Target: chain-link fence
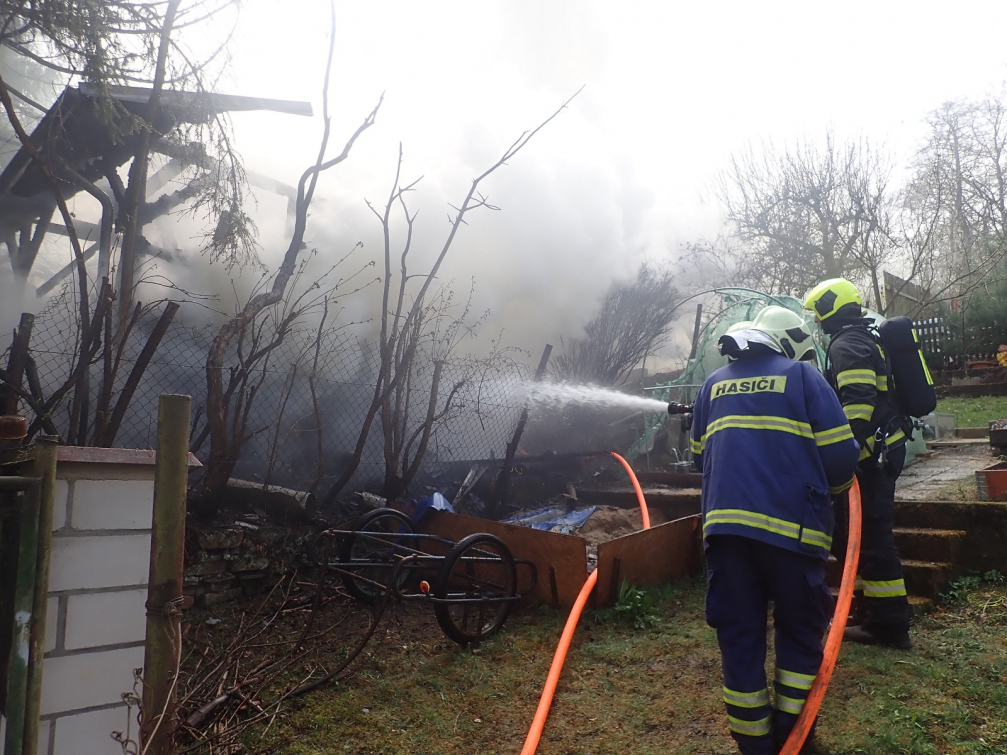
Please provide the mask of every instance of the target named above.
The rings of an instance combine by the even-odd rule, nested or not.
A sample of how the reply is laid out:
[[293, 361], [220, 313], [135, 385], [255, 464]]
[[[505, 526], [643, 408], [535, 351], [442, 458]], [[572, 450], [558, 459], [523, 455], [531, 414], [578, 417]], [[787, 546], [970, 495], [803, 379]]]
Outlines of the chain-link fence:
[[[295, 324], [272, 350], [258, 360], [248, 361], [253, 351], [273, 338], [272, 321], [268, 317], [257, 344], [233, 345], [224, 363], [224, 388], [234, 384], [229, 422], [232, 433], [244, 435], [232, 477], [324, 494], [345, 468], [373, 397], [379, 362], [378, 344], [347, 329], [327, 328], [320, 333], [309, 324]], [[504, 351], [485, 358], [450, 357], [444, 361], [436, 413], [441, 415], [445, 398], [453, 392], [450, 410], [438, 417], [428, 443], [418, 479], [428, 480], [448, 463], [502, 457], [521, 413], [524, 382], [530, 377], [527, 367]], [[141, 378], [113, 443], [116, 447], [155, 448], [158, 395], [166, 392], [192, 395], [194, 451], [204, 461], [210, 448], [206, 432], [206, 360], [217, 327], [188, 327], [176, 316]], [[78, 334], [77, 319], [70, 291], [53, 298], [35, 319], [30, 345], [44, 396], [51, 396], [68, 378], [74, 364]], [[399, 398], [399, 409], [412, 419], [402, 429], [407, 440], [427, 412], [434, 362], [420, 354]], [[112, 394], [113, 407], [158, 320], [159, 311], [143, 316], [123, 344], [112, 346], [113, 359], [122, 348]], [[376, 419], [358, 468], [355, 485], [384, 477], [384, 439], [380, 421]], [[89, 417], [83, 437], [90, 443], [94, 432], [94, 411], [103, 387], [105, 368], [99, 355], [88, 376]], [[63, 439], [70, 436], [70, 394], [53, 411], [50, 418]], [[407, 448], [412, 455], [418, 449], [419, 436]]]

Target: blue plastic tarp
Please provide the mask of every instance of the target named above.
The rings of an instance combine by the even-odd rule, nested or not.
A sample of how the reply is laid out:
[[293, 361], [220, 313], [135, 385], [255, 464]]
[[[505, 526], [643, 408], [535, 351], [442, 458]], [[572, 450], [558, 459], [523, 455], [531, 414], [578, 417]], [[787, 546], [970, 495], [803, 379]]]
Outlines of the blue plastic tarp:
[[575, 508], [560, 504], [555, 504], [531, 511], [519, 513], [502, 521], [507, 523], [530, 527], [534, 529], [569, 534], [581, 527], [596, 510], [596, 506], [591, 506]]

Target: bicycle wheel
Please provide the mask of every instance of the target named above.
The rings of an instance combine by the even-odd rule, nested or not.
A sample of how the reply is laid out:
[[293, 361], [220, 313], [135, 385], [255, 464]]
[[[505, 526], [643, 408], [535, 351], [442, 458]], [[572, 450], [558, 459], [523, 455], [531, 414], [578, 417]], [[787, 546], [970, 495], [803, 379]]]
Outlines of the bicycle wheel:
[[476, 643], [498, 631], [509, 614], [516, 591], [516, 567], [512, 554], [502, 540], [488, 533], [475, 533], [459, 541], [446, 556], [438, 576], [434, 591], [436, 619], [447, 637], [460, 644]]
[[[411, 521], [406, 515], [396, 509], [385, 508], [372, 511], [358, 519], [351, 528], [355, 531], [343, 542], [340, 554], [340, 566], [348, 572], [342, 575], [342, 581], [348, 592], [361, 602], [373, 604], [385, 594], [394, 570], [400, 559], [413, 553], [416, 549], [417, 541]], [[394, 589], [401, 589], [408, 577], [408, 569], [400, 569]]]

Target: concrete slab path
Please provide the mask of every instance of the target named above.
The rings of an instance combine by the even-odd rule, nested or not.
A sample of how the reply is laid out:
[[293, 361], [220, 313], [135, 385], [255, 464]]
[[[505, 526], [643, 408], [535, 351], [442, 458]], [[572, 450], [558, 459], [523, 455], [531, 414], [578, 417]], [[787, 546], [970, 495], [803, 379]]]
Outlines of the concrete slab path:
[[989, 443], [962, 442], [941, 442], [938, 447], [928, 446], [931, 450], [925, 455], [918, 455], [903, 471], [898, 481], [896, 492], [896, 500], [925, 500], [932, 497], [939, 490], [948, 484], [974, 475], [975, 471], [991, 465], [998, 460], [991, 456]]

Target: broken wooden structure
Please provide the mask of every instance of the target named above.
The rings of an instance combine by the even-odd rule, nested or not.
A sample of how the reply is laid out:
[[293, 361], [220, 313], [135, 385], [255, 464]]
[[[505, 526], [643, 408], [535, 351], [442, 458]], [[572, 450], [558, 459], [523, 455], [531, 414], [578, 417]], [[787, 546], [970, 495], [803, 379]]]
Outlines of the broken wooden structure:
[[[109, 276], [113, 227], [126, 190], [117, 171], [134, 157], [151, 89], [136, 87], [107, 87], [104, 92], [87, 83], [66, 88], [33, 130], [30, 139], [50, 169], [65, 199], [85, 190], [103, 206], [99, 224], [77, 219], [74, 224], [80, 237], [94, 240], [84, 250], [86, 260], [98, 253], [97, 280]], [[179, 125], [205, 123], [223, 112], [261, 110], [311, 116], [311, 103], [206, 93], [162, 91], [153, 127], [152, 151], [169, 157], [168, 163], [146, 181], [148, 196], [158, 191], [190, 165], [205, 169], [213, 164], [202, 143], [184, 143], [176, 136]], [[26, 283], [48, 232], [67, 235], [66, 227], [52, 222], [57, 204], [45, 175], [23, 145], [0, 174], [0, 239], [7, 247], [14, 278]], [[198, 190], [198, 176], [183, 187], [152, 202], [146, 202], [140, 212], [141, 227], [192, 198]], [[289, 213], [297, 196], [294, 188], [258, 174], [248, 173], [249, 183], [287, 197]], [[48, 293], [73, 270], [69, 265], [37, 289], [39, 297]], [[140, 246], [150, 254], [154, 249], [144, 240]], [[108, 192], [97, 186], [107, 181]]]

